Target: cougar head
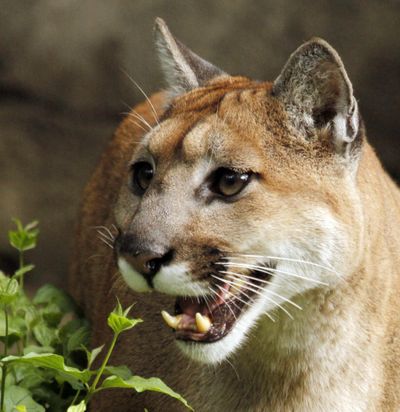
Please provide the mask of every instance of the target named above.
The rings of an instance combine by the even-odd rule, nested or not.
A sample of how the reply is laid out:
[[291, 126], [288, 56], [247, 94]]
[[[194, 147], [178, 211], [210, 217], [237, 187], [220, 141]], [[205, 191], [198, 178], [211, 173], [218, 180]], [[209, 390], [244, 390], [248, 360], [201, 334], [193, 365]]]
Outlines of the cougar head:
[[273, 83], [254, 81], [244, 77], [233, 77], [202, 59], [173, 37], [162, 20], [157, 18], [155, 31], [161, 62], [170, 85], [165, 111], [151, 131], [143, 136], [128, 167], [115, 212], [119, 233], [116, 242], [118, 267], [128, 286], [138, 292], [158, 291], [176, 297], [175, 304], [163, 312], [164, 321], [174, 330], [177, 343], [188, 356], [203, 362], [219, 362], [238, 349], [258, 322], [271, 322], [281, 314], [286, 317], [299, 310], [296, 298], [312, 288], [328, 288], [340, 281], [348, 268], [355, 264], [359, 242], [358, 231], [354, 229], [354, 215], [358, 213], [355, 178], [362, 139], [358, 110], [351, 85], [338, 54], [324, 40], [314, 39], [304, 44], [292, 54], [282, 72]]

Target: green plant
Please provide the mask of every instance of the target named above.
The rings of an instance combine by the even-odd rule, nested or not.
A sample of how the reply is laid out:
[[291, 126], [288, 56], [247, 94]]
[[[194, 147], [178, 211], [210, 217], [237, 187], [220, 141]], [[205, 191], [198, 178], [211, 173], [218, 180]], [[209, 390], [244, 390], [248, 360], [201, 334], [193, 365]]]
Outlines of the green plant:
[[124, 310], [118, 302], [115, 308], [108, 317], [108, 324], [113, 332], [113, 337], [99, 368], [94, 369], [93, 364], [102, 352], [104, 345], [92, 350], [87, 349], [89, 341], [89, 326], [87, 321], [78, 315], [77, 307], [69, 296], [61, 290], [51, 285], [42, 286], [31, 299], [24, 290], [24, 276], [34, 269], [33, 265], [24, 263], [24, 253], [36, 246], [38, 234], [37, 221], [24, 226], [15, 218], [16, 229], [9, 232], [9, 243], [19, 251], [19, 268], [9, 277], [0, 271], [0, 339], [3, 347], [0, 357], [1, 388], [0, 405], [0, 412], [39, 412], [47, 410], [55, 411], [83, 412], [94, 395], [100, 391], [116, 388], [127, 388], [137, 392], [150, 391], [158, 391], [175, 398], [191, 409], [186, 400], [170, 388], [160, 378], [145, 378], [134, 376], [127, 366], [110, 366], [108, 362], [120, 334], [141, 323], [142, 319], [133, 319], [128, 316], [131, 307]]

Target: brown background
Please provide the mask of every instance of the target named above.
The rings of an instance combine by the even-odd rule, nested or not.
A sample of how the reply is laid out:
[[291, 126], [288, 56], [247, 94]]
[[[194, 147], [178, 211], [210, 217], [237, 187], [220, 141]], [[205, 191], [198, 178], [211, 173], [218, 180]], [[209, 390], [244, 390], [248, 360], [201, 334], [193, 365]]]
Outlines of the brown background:
[[304, 41], [313, 36], [324, 37], [338, 50], [345, 63], [366, 122], [369, 138], [379, 153], [387, 169], [393, 176], [400, 177], [400, 147], [399, 143], [400, 107], [400, 1], [332, 1], [166, 0], [149, 1], [121, 0], [35, 0], [0, 0], [0, 267], [12, 266], [13, 253], [7, 245], [6, 232], [11, 226], [10, 217], [17, 216], [26, 221], [39, 218], [42, 232], [39, 247], [29, 256], [37, 265], [36, 273], [30, 281], [36, 284], [45, 280], [65, 285], [68, 254], [72, 243], [73, 225], [81, 191], [102, 149], [125, 112], [143, 97], [123, 72], [124, 69], [149, 93], [161, 88], [162, 82], [152, 43], [152, 28], [155, 15], [163, 17], [177, 36], [199, 54], [232, 74], [243, 74], [260, 79], [274, 79], [291, 52]]

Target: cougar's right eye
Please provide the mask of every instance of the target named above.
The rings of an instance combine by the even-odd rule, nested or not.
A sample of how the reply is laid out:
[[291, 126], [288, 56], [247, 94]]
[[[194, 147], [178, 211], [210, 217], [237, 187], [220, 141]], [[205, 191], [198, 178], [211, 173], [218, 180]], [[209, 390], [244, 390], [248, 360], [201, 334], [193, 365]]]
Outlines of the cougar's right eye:
[[141, 194], [145, 192], [149, 186], [154, 175], [154, 171], [153, 167], [150, 163], [142, 161], [137, 163], [132, 166], [132, 183], [133, 189], [137, 191]]

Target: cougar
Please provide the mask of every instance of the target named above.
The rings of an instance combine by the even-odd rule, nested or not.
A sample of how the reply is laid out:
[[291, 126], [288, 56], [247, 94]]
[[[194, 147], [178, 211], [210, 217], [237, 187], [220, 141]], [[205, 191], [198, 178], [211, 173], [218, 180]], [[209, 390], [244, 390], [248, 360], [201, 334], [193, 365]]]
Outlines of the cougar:
[[[84, 192], [70, 282], [71, 291], [93, 324], [93, 345], [107, 342], [111, 335], [105, 321], [117, 298], [125, 305], [136, 303], [131, 314], [145, 321], [122, 336], [112, 362], [129, 366], [133, 372], [146, 377], [156, 376], [185, 397], [197, 412], [268, 411], [396, 411], [400, 409], [400, 319], [398, 306], [400, 293], [400, 191], [383, 169], [368, 140], [349, 77], [337, 52], [325, 41], [315, 37], [295, 50], [274, 82], [255, 81], [242, 76], [231, 76], [195, 54], [172, 35], [164, 22], [157, 18], [155, 28], [156, 45], [169, 87], [136, 107], [120, 124]], [[178, 401], [160, 394], [111, 391], [101, 393], [91, 406], [94, 411], [180, 411], [185, 409]], [[102, 243], [93, 228], [103, 225]]]

